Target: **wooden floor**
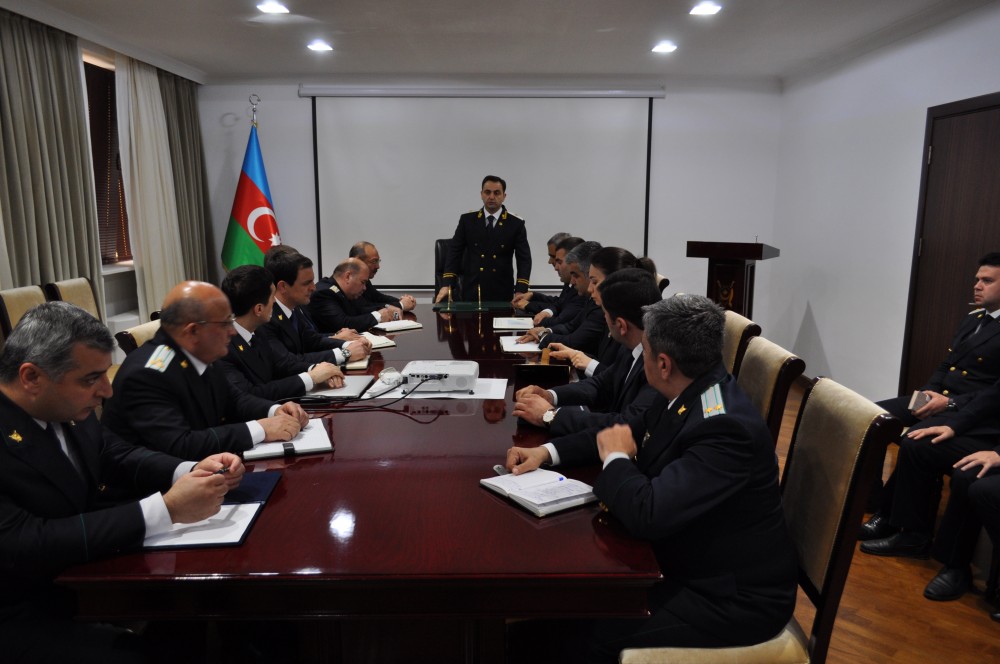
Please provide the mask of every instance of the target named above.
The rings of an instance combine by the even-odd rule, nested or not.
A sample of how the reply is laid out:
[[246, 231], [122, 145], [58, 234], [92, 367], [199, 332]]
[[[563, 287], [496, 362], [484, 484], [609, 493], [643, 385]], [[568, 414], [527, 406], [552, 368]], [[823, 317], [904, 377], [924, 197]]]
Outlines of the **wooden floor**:
[[[969, 594], [955, 602], [932, 602], [922, 597], [924, 587], [940, 568], [938, 562], [895, 558], [883, 558], [867, 555], [856, 550], [838, 614], [827, 662], [833, 664], [884, 663], [941, 663], [952, 664], [1000, 662], [1000, 623], [990, 620], [988, 606], [981, 594]], [[779, 459], [783, 464], [801, 395], [801, 389], [793, 388], [786, 411], [778, 446]], [[800, 590], [795, 616], [807, 633], [814, 613], [812, 605]], [[886, 462], [885, 474], [886, 478], [895, 456], [895, 445], [891, 445], [891, 458]]]

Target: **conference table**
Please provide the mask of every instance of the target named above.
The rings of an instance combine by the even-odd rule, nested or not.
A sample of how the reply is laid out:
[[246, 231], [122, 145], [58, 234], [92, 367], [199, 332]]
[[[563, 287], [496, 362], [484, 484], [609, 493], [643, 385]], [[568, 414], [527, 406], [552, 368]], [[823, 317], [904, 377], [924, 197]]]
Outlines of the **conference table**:
[[[398, 346], [375, 352], [366, 372], [374, 376], [390, 365], [401, 370], [411, 359], [466, 359], [478, 361], [481, 378], [508, 378], [504, 400], [406, 399], [378, 409], [381, 399], [326, 407], [319, 412], [334, 444], [334, 452], [247, 463], [247, 473], [277, 469], [282, 476], [241, 546], [134, 553], [71, 568], [57, 580], [78, 593], [80, 616], [93, 619], [202, 620], [284, 620], [312, 626], [329, 641], [323, 652], [337, 651], [331, 661], [358, 661], [357, 654], [435, 651], [434, 661], [503, 661], [505, 620], [532, 618], [571, 618], [645, 615], [647, 590], [662, 577], [649, 544], [631, 537], [595, 503], [539, 519], [479, 485], [512, 445], [533, 446], [546, 441], [545, 431], [512, 417], [514, 378], [536, 360], [501, 352], [491, 318], [511, 311], [439, 313], [424, 303], [405, 316], [423, 324], [422, 329], [391, 334]], [[599, 468], [563, 469], [566, 475], [592, 483]]]

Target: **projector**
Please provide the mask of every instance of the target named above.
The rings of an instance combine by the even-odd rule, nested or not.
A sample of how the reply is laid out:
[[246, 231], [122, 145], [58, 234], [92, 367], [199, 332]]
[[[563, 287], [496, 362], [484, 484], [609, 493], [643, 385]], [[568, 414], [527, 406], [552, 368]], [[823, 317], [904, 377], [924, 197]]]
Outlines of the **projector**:
[[446, 360], [419, 360], [409, 362], [404, 368], [402, 372], [406, 385], [403, 389], [405, 393], [416, 391], [425, 392], [473, 392], [478, 378], [478, 363], [474, 361]]

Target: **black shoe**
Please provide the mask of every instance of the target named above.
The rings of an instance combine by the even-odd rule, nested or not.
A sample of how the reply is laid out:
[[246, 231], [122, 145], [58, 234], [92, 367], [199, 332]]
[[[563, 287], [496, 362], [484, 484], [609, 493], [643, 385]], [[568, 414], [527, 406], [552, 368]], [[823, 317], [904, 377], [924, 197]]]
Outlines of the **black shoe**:
[[971, 570], [967, 567], [952, 568], [945, 566], [939, 572], [927, 585], [924, 591], [924, 598], [936, 601], [948, 601], [957, 600], [971, 588]]
[[904, 531], [884, 538], [866, 541], [862, 543], [860, 548], [862, 552], [873, 555], [925, 559], [929, 558], [931, 541], [928, 535], [921, 533], [909, 531]]
[[899, 532], [898, 528], [891, 525], [886, 517], [881, 514], [876, 512], [861, 526], [858, 539], [864, 542], [888, 537]]

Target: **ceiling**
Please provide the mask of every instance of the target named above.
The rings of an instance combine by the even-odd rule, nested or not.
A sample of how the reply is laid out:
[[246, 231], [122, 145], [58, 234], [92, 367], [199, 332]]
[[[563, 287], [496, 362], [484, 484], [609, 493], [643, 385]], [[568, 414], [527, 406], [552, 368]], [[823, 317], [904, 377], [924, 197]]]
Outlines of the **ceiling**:
[[[257, 0], [0, 0], [1, 6], [203, 83], [271, 80], [309, 82], [356, 78], [409, 80], [429, 78], [478, 83], [491, 78], [583, 78], [716, 81], [781, 84], [843, 63], [881, 46], [902, 39], [995, 0], [715, 0], [724, 7], [714, 18], [688, 15], [696, 0], [496, 0], [491, 3], [463, 0], [286, 0], [291, 15], [267, 16], [256, 10]], [[676, 42], [678, 51], [664, 56], [649, 52], [653, 45], [664, 38]], [[314, 53], [304, 47], [318, 37], [333, 45], [334, 52]]]

